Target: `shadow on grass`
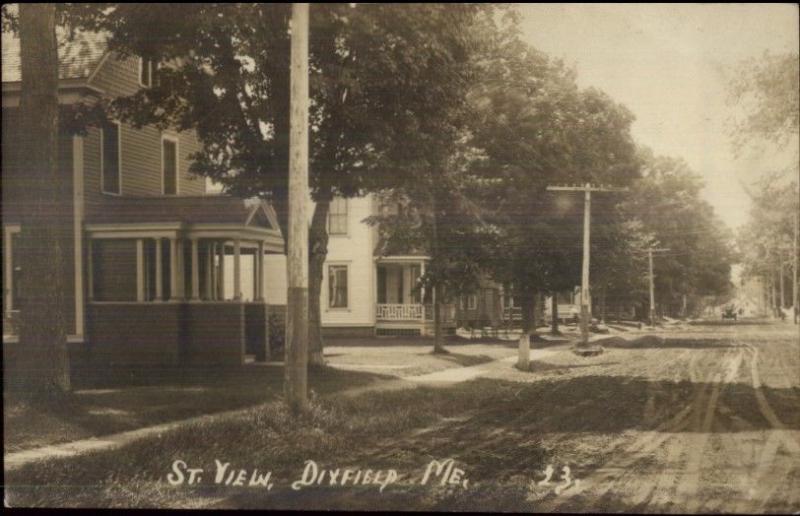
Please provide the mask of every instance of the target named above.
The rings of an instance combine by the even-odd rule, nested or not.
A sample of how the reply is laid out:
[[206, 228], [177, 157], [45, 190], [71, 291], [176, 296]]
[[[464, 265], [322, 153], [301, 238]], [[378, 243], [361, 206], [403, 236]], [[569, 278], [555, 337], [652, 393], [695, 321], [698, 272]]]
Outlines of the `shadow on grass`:
[[596, 342], [604, 347], [613, 348], [636, 349], [667, 349], [671, 348], [694, 349], [725, 348], [739, 347], [731, 339], [727, 338], [680, 338], [664, 337], [652, 335], [646, 335], [635, 339], [629, 340], [618, 337], [610, 337], [606, 339], [599, 340]]
[[485, 355], [469, 355], [450, 352], [446, 354], [435, 354], [434, 356], [441, 359], [452, 362], [464, 367], [477, 365], [493, 361], [492, 357]]
[[[158, 368], [109, 371], [90, 382], [91, 388], [84, 386], [54, 404], [31, 404], [18, 400], [9, 392], [4, 393], [4, 442], [6, 450], [15, 450], [105, 435], [201, 415], [241, 408], [271, 401], [282, 396], [284, 379], [282, 366], [277, 365], [249, 365], [238, 368], [214, 369], [176, 369]], [[368, 372], [343, 371], [333, 368], [324, 367], [309, 369], [309, 389], [320, 395], [324, 395], [348, 388], [361, 386], [392, 377]]]
[[[633, 377], [594, 375], [529, 384], [482, 378], [445, 388], [422, 387], [400, 391], [374, 392], [351, 398], [333, 397], [318, 406], [308, 420], [291, 419], [281, 404], [267, 404], [236, 418], [228, 418], [150, 438], [117, 450], [30, 466], [7, 474], [6, 481], [19, 504], [101, 506], [181, 506], [223, 498], [220, 506], [236, 508], [355, 509], [364, 508], [417, 510], [448, 509], [514, 510], [533, 509], [524, 502], [524, 487], [550, 463], [568, 464], [584, 471], [599, 466], [604, 458], [586, 453], [574, 455], [542, 445], [542, 436], [565, 433], [616, 436], [627, 430], [653, 430], [692, 403], [695, 392], [709, 392], [714, 385], [705, 383], [654, 381]], [[163, 477], [171, 460], [191, 458], [193, 466], [212, 471], [215, 458], [222, 457], [241, 468], [269, 465], [277, 482], [274, 491], [213, 485], [164, 489]], [[346, 468], [397, 469], [405, 485], [391, 486], [382, 494], [375, 487], [331, 489], [319, 486], [299, 491], [289, 489], [291, 481], [299, 478], [305, 460], [312, 459], [324, 469]], [[419, 485], [426, 465], [433, 459], [453, 458], [476, 485], [466, 491]], [[720, 395], [719, 406], [731, 407], [747, 424], [747, 430], [772, 428], [760, 414], [752, 386], [731, 384]], [[788, 428], [800, 429], [800, 421], [784, 417], [796, 411], [800, 389], [763, 389], [768, 401]], [[739, 431], [720, 413], [712, 432], [722, 433]]]

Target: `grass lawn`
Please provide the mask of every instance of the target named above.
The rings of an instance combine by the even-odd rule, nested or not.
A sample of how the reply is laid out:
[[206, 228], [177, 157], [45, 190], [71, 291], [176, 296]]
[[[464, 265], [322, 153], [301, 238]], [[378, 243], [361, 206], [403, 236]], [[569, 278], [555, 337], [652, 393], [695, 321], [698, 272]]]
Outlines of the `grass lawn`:
[[[141, 373], [125, 375], [105, 379], [99, 388], [78, 389], [62, 402], [48, 406], [32, 406], [4, 392], [4, 451], [8, 452], [105, 435], [206, 414], [247, 407], [272, 400], [282, 395], [284, 373], [281, 365], [249, 365], [241, 368], [221, 370], [148, 371], [146, 376]], [[346, 388], [368, 384], [384, 377], [370, 372], [350, 372], [329, 368], [309, 372], [309, 388], [320, 394], [325, 394]]]
[[[497, 432], [497, 427], [528, 412], [518, 384], [496, 381], [476, 380], [447, 389], [417, 388], [393, 392], [370, 393], [353, 398], [334, 396], [323, 400], [315, 399], [311, 415], [294, 419], [277, 401], [248, 410], [244, 415], [186, 427], [114, 450], [68, 459], [54, 459], [6, 473], [6, 500], [13, 506], [88, 507], [204, 507], [223, 506], [320, 509], [337, 508], [470, 508], [472, 497], [497, 510], [523, 506], [528, 481], [513, 481], [487, 493], [486, 484], [463, 492], [434, 483], [419, 491], [419, 478], [430, 460], [453, 457], [463, 469], [470, 463], [472, 480], [491, 475], [494, 479], [520, 478], [542, 468], [547, 454], [535, 434]], [[311, 459], [322, 467], [361, 467], [374, 469], [397, 469], [399, 481], [380, 494], [376, 485], [344, 490], [315, 486], [307, 491], [294, 491], [288, 486], [301, 475], [304, 461]], [[274, 489], [218, 485], [214, 482], [215, 458], [239, 468], [272, 472]], [[206, 476], [197, 486], [170, 485], [166, 480], [174, 461], [180, 459], [195, 468], [203, 468]], [[516, 454], [501, 451], [512, 444]], [[481, 409], [479, 420], [470, 419]]]
[[[281, 364], [251, 364], [242, 368], [226, 369], [191, 369], [187, 370], [151, 369], [146, 372], [118, 371], [90, 379], [80, 379], [85, 383], [91, 383], [92, 388], [78, 388], [69, 398], [51, 406], [32, 406], [15, 399], [4, 391], [4, 451], [9, 452], [100, 436], [206, 414], [247, 407], [273, 400], [282, 395], [284, 372]], [[379, 380], [427, 373], [454, 367], [475, 365], [508, 355], [514, 352], [502, 343], [461, 343], [448, 341], [449, 354], [431, 355], [432, 342], [429, 338], [389, 339], [328, 339], [325, 354], [330, 367], [310, 372], [310, 388], [319, 395], [326, 395], [346, 388], [362, 386]]]

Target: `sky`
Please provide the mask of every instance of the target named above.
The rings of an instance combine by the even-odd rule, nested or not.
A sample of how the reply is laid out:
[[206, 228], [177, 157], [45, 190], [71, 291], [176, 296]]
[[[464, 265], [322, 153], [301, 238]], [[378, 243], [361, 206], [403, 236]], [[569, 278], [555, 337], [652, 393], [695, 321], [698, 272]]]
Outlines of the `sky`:
[[749, 184], [760, 174], [784, 166], [796, 153], [796, 140], [783, 152], [751, 152], [736, 158], [729, 136], [730, 118], [737, 115], [737, 108], [728, 102], [727, 88], [736, 67], [742, 60], [762, 55], [766, 50], [774, 54], [798, 50], [798, 7], [793, 4], [526, 4], [517, 7], [522, 16], [521, 27], [524, 39], [534, 47], [573, 66], [577, 70], [579, 87], [597, 87], [629, 108], [637, 118], [631, 129], [637, 142], [651, 148], [657, 154], [683, 158], [705, 181], [704, 195], [724, 221], [734, 230], [747, 221], [750, 202], [741, 183]]

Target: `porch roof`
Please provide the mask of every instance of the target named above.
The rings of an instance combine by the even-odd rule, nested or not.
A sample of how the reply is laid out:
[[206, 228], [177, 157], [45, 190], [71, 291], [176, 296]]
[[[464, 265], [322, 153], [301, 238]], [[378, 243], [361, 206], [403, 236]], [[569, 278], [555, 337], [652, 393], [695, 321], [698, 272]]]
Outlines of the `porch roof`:
[[117, 197], [97, 208], [87, 210], [86, 220], [87, 224], [142, 224], [165, 223], [198, 224], [240, 224], [280, 231], [276, 215], [273, 208], [265, 201], [257, 199], [246, 199], [225, 195], [205, 195], [201, 196], [152, 196], [148, 197], [128, 196]]
[[142, 238], [196, 238], [253, 241], [263, 242], [268, 253], [284, 253], [284, 241], [274, 209], [265, 201], [258, 199], [244, 199], [223, 195], [208, 195], [202, 196], [150, 197], [119, 197], [100, 205], [91, 206], [86, 217], [86, 229], [93, 239]]

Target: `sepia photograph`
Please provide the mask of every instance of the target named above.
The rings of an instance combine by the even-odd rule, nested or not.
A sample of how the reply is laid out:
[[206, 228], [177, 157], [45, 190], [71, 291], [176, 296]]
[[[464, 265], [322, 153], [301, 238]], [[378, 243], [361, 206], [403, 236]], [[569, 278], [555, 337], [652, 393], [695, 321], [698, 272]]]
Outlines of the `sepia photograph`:
[[800, 127], [800, 6], [796, 3], [544, 3], [8, 3], [2, 5], [3, 494], [5, 509], [146, 509], [457, 513], [800, 514]]

